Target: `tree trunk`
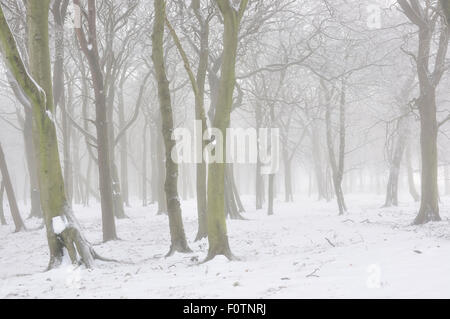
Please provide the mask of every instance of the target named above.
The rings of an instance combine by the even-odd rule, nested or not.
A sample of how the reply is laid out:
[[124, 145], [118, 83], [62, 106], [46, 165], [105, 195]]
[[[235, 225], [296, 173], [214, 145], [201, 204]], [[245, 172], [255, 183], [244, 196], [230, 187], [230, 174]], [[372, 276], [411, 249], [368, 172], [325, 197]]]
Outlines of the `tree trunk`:
[[157, 166], [157, 183], [156, 187], [158, 206], [158, 215], [167, 214], [168, 210], [167, 209], [167, 205], [166, 194], [164, 188], [166, 172], [166, 168], [164, 162], [165, 162], [164, 155], [164, 144], [162, 133], [162, 129], [161, 120], [162, 119], [158, 118], [157, 127], [158, 128], [156, 132], [155, 137], [157, 140], [156, 148]]
[[[247, 5], [248, 0], [241, 0], [239, 11], [236, 11], [231, 5], [228, 0], [216, 0], [222, 14], [224, 22], [223, 49], [221, 71], [221, 75], [218, 92], [218, 98], [214, 100], [216, 104], [213, 125], [216, 128], [220, 130], [223, 136], [223, 145], [218, 147], [223, 147], [223, 153], [226, 159], [226, 130], [229, 125], [233, 99], [233, 95], [235, 84], [235, 71], [238, 40], [238, 36], [240, 21]], [[223, 163], [209, 163], [208, 180], [208, 189], [207, 193], [208, 203], [208, 215], [207, 219], [208, 229], [208, 237], [209, 247], [206, 261], [212, 259], [217, 255], [223, 255], [230, 259], [233, 259], [228, 240], [227, 234], [225, 210], [225, 164]]]
[[421, 185], [421, 203], [419, 212], [414, 221], [414, 224], [423, 224], [432, 221], [440, 221], [439, 208], [438, 201], [439, 195], [437, 178], [438, 176], [437, 139], [438, 126], [436, 116], [436, 105], [434, 88], [430, 88], [426, 95], [421, 100], [422, 103], [419, 108], [420, 114], [421, 134], [420, 138], [422, 165], [422, 169], [421, 176], [422, 180]]
[[399, 178], [400, 166], [405, 148], [407, 140], [408, 131], [406, 127], [407, 123], [403, 123], [408, 119], [400, 119], [398, 137], [393, 156], [391, 163], [389, 176], [384, 207], [398, 206], [398, 190]]
[[23, 132], [25, 148], [25, 153], [29, 176], [30, 178], [31, 210], [28, 218], [36, 217], [37, 218], [42, 218], [41, 202], [40, 198], [39, 185], [37, 173], [37, 168], [35, 152], [33, 142], [32, 121], [32, 111], [26, 108], [24, 112], [25, 113], [24, 130]]
[[444, 165], [444, 169], [445, 187], [445, 195], [450, 195], [450, 174], [449, 165], [447, 164]]
[[50, 259], [49, 268], [59, 265], [66, 251], [73, 263], [83, 263], [88, 267], [92, 267], [95, 253], [87, 242], [82, 236], [79, 230], [78, 224], [67, 204], [59, 156], [54, 115], [51, 74], [50, 55], [48, 41], [48, 26], [49, 0], [43, 0], [38, 2], [32, 1], [27, 2], [27, 26], [30, 63], [31, 78], [28, 73], [17, 49], [16, 43], [0, 6], [0, 42], [9, 67], [20, 86], [32, 104], [33, 114], [33, 132], [35, 152], [37, 155], [39, 188], [41, 192], [41, 204], [43, 211], [50, 253]]
[[[261, 169], [262, 165], [260, 158], [260, 147], [258, 142], [256, 146], [257, 148], [257, 156], [255, 186], [255, 198], [256, 202], [255, 205], [257, 210], [262, 209], [265, 200], [264, 179], [261, 173]], [[259, 141], [260, 136], [259, 135], [259, 130], [261, 126], [262, 122], [262, 115], [261, 108], [257, 105], [255, 108], [255, 118], [256, 126], [257, 140]]]
[[293, 202], [292, 180], [291, 160], [288, 153], [287, 149], [283, 148], [284, 169], [284, 178], [285, 198], [285, 202]]
[[[61, 123], [63, 140], [63, 148], [64, 170], [64, 178], [66, 193], [67, 201], [70, 207], [72, 205], [73, 197], [73, 171], [71, 157], [71, 135], [68, 116], [69, 112], [66, 107], [65, 94], [64, 89], [63, 91], [59, 105], [62, 110], [61, 115], [62, 119]], [[69, 97], [68, 102], [69, 108], [71, 101], [71, 97]], [[71, 94], [69, 91], [69, 95]]]
[[318, 200], [324, 199], [330, 202], [330, 197], [326, 185], [326, 179], [324, 175], [320, 145], [319, 136], [319, 131], [317, 127], [317, 124], [313, 123], [310, 136], [311, 140], [311, 145], [313, 161], [315, 175], [318, 194]]
[[[121, 176], [120, 181], [121, 181], [122, 199], [124, 203], [127, 207], [130, 207], [129, 196], [128, 173], [128, 146], [127, 133], [125, 131], [122, 137], [121, 136], [119, 147], [120, 145], [120, 165], [121, 167], [120, 172]], [[118, 112], [119, 126], [122, 130], [126, 124], [125, 120], [124, 107], [123, 82], [121, 82], [119, 95]]]
[[[337, 162], [335, 157], [331, 118], [331, 101], [329, 96], [326, 97], [326, 111], [325, 115], [326, 119], [326, 129], [327, 143], [330, 165], [332, 172], [332, 180], [334, 188], [339, 211], [339, 215], [343, 215], [347, 211], [342, 188], [342, 184], [344, 169], [345, 147], [345, 139], [346, 135], [345, 128], [345, 86], [343, 80], [341, 95], [340, 94], [339, 113], [339, 156]], [[326, 91], [326, 87], [323, 84], [323, 86]]]
[[[77, 38], [82, 50], [88, 61], [90, 69], [95, 95], [95, 106], [96, 116], [95, 123], [97, 134], [97, 145], [99, 176], [99, 184], [101, 199], [103, 240], [104, 242], [117, 239], [114, 215], [114, 208], [111, 167], [110, 152], [110, 145], [107, 118], [107, 110], [103, 77], [103, 73], [100, 64], [98, 52], [96, 29], [95, 30], [96, 10], [94, 0], [88, 0], [88, 10], [89, 20], [88, 41], [85, 37], [84, 31], [80, 28], [76, 28]], [[80, 5], [80, 0], [74, 0], [75, 4]]]
[[148, 124], [147, 119], [143, 130], [142, 136], [143, 140], [142, 157], [142, 203], [143, 207], [146, 207], [148, 203], [147, 196], [147, 152], [147, 133]]
[[18, 232], [22, 230], [26, 230], [26, 228], [21, 217], [18, 207], [15, 195], [11, 181], [4, 153], [0, 143], [0, 171], [2, 175], [3, 181], [2, 179], [2, 184], [4, 184], [8, 200], [11, 213], [15, 226], [15, 232]]
[[420, 201], [420, 196], [418, 192], [417, 193], [416, 185], [414, 179], [414, 172], [412, 167], [411, 158], [411, 152], [410, 148], [411, 148], [409, 142], [406, 148], [406, 152], [405, 157], [407, 168], [408, 186], [410, 195], [412, 196], [415, 202], [416, 202]]
[[269, 176], [268, 189], [268, 215], [273, 215], [274, 213], [273, 207], [274, 197], [274, 174], [270, 174]]
[[0, 219], [1, 225], [7, 225], [4, 214], [3, 201], [4, 192], [5, 188], [3, 178], [0, 185]]
[[186, 240], [183, 224], [177, 186], [178, 174], [178, 165], [172, 160], [171, 153], [175, 145], [175, 141], [171, 138], [174, 127], [170, 91], [165, 69], [163, 43], [165, 19], [165, 0], [154, 0], [155, 15], [154, 26], [152, 37], [152, 58], [155, 70], [155, 76], [158, 86], [158, 93], [162, 123], [162, 131], [165, 148], [166, 172], [164, 188], [166, 195], [167, 206], [171, 239], [171, 246], [167, 256], [171, 255], [178, 251], [184, 253], [191, 252]]

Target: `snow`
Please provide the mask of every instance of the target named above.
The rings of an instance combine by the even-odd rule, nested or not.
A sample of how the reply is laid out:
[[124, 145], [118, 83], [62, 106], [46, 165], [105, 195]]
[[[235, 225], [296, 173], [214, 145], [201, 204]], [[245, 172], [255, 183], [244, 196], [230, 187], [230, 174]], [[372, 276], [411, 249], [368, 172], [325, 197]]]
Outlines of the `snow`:
[[46, 110], [46, 114], [49, 119], [54, 123], [55, 123], [54, 115], [53, 114], [50, 110]]
[[61, 216], [57, 216], [52, 219], [52, 221], [53, 229], [55, 234], [61, 234], [64, 230], [66, 227], [66, 225], [62, 217]]
[[82, 225], [85, 237], [92, 242], [95, 250], [103, 256], [121, 261], [121, 263], [97, 262], [94, 270], [64, 265], [52, 271], [44, 272], [48, 262], [48, 251], [44, 229], [39, 229], [40, 221], [36, 219], [27, 220], [28, 232], [13, 233], [14, 227], [9, 218], [9, 226], [0, 226], [0, 297], [13, 298], [259, 298], [418, 298], [450, 298], [448, 269], [450, 245], [450, 229], [449, 221], [450, 197], [442, 197], [441, 210], [442, 222], [418, 226], [410, 226], [419, 206], [406, 197], [397, 208], [380, 208], [384, 196], [350, 195], [346, 198], [350, 212], [344, 216], [338, 217], [335, 202], [319, 202], [311, 198], [296, 198], [296, 203], [283, 203], [281, 195], [275, 204], [275, 215], [267, 216], [265, 210], [254, 211], [254, 197], [244, 197], [244, 204], [248, 211], [244, 215], [248, 220], [227, 220], [231, 249], [240, 260], [231, 262], [222, 256], [204, 264], [199, 264], [207, 255], [207, 241], [193, 242], [196, 232], [196, 218], [195, 201], [182, 201], [185, 230], [194, 253], [164, 257], [168, 250], [170, 241], [167, 215], [157, 215], [156, 206], [142, 207], [137, 200], [126, 211], [129, 219], [117, 220], [118, 241], [102, 243], [100, 208], [98, 205], [88, 208], [75, 205], [74, 210]]

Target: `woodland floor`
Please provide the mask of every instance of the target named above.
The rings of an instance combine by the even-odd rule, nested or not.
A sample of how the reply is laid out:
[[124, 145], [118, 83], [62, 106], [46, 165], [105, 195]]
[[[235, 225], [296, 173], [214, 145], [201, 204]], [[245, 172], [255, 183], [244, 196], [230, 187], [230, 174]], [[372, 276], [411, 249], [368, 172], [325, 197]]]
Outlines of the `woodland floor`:
[[[341, 217], [337, 216], [335, 202], [326, 203], [297, 197], [295, 203], [289, 205], [277, 199], [275, 215], [268, 217], [264, 210], [255, 212], [252, 198], [246, 198], [246, 221], [228, 220], [228, 230], [232, 251], [242, 260], [229, 262], [223, 256], [205, 264], [199, 264], [206, 257], [207, 241], [193, 242], [196, 229], [195, 205], [193, 201], [183, 202], [183, 215], [189, 243], [195, 253], [164, 258], [170, 246], [167, 216], [157, 216], [154, 205], [144, 208], [137, 203], [125, 211], [130, 218], [117, 221], [117, 229], [121, 240], [102, 244], [100, 210], [98, 206], [87, 208], [75, 206], [74, 210], [84, 229], [84, 233], [101, 255], [122, 261], [118, 263], [98, 262], [94, 271], [68, 265], [46, 272], [48, 251], [44, 229], [14, 233], [10, 218], [8, 226], [0, 226], [0, 298], [274, 298], [376, 298], [387, 297], [410, 298], [450, 298], [450, 197], [441, 198], [441, 222], [418, 226], [410, 225], [417, 211], [417, 204], [409, 203], [408, 197], [396, 208], [380, 208], [384, 198], [379, 196], [348, 195], [349, 214]], [[41, 223], [37, 220], [26, 220], [29, 229], [37, 228]]]

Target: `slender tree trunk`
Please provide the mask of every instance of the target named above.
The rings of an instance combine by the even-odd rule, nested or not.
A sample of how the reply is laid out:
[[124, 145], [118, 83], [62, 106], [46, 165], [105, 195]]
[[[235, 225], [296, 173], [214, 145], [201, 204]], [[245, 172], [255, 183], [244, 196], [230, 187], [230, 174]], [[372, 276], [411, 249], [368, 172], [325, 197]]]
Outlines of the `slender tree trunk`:
[[326, 189], [326, 179], [324, 175], [324, 171], [322, 161], [319, 137], [319, 131], [316, 124], [313, 122], [310, 136], [311, 138], [311, 145], [313, 161], [317, 188], [318, 194], [318, 200], [326, 199], [328, 201], [331, 199]]
[[148, 203], [147, 198], [147, 146], [147, 131], [148, 125], [147, 120], [144, 126], [142, 138], [143, 138], [142, 159], [142, 203], [143, 207], [146, 207]]
[[[61, 115], [62, 119], [61, 123], [63, 140], [63, 148], [64, 170], [64, 178], [67, 200], [69, 205], [72, 206], [73, 196], [73, 171], [71, 157], [71, 135], [68, 116], [69, 111], [66, 107], [65, 95], [65, 91], [63, 91], [59, 105], [62, 110]], [[69, 108], [70, 106], [71, 98], [69, 98]]]
[[411, 195], [415, 202], [421, 201], [420, 200], [420, 196], [418, 192], [417, 191], [415, 182], [414, 177], [414, 172], [412, 167], [411, 158], [411, 152], [410, 148], [411, 148], [409, 142], [406, 148], [406, 152], [405, 157], [407, 169], [408, 185], [410, 195]]
[[11, 213], [15, 226], [15, 232], [18, 232], [22, 230], [26, 230], [26, 228], [21, 217], [18, 207], [15, 195], [8, 170], [6, 161], [3, 150], [0, 143], [0, 170], [2, 175], [3, 181], [7, 196]]
[[[120, 163], [121, 167], [120, 171], [121, 175], [120, 182], [121, 180], [122, 199], [126, 206], [130, 208], [129, 197], [128, 172], [128, 144], [127, 135], [126, 131], [122, 137], [121, 137], [119, 146], [120, 148]], [[122, 130], [125, 125], [126, 125], [125, 120], [124, 104], [123, 87], [123, 82], [121, 82], [120, 87], [118, 108], [118, 112], [119, 126]]]
[[6, 220], [4, 215], [3, 200], [4, 193], [5, 189], [5, 187], [3, 179], [2, 180], [0, 186], [0, 219], [1, 225], [7, 225]]
[[[84, 31], [80, 28], [76, 28], [77, 38], [82, 50], [88, 61], [90, 69], [95, 95], [95, 107], [96, 115], [95, 124], [97, 132], [97, 145], [99, 176], [99, 184], [101, 199], [103, 240], [106, 241], [117, 239], [114, 215], [114, 208], [110, 151], [110, 145], [107, 118], [107, 109], [105, 97], [105, 90], [103, 78], [103, 74], [99, 59], [97, 42], [96, 25], [96, 5], [94, 0], [88, 0], [88, 18], [89, 22], [88, 41], [85, 37]], [[80, 5], [80, 0], [74, 0], [75, 5]]]
[[286, 148], [283, 149], [284, 169], [284, 178], [285, 198], [285, 202], [293, 202], [292, 183], [292, 179], [291, 160], [288, 153], [288, 152]]
[[269, 176], [268, 189], [268, 215], [273, 215], [274, 213], [273, 207], [274, 197], [274, 178], [275, 178], [274, 174], [270, 174]]
[[162, 131], [165, 148], [166, 172], [164, 189], [165, 189], [171, 239], [171, 246], [167, 256], [171, 255], [178, 251], [184, 253], [191, 252], [186, 240], [183, 224], [180, 203], [177, 186], [178, 172], [178, 166], [172, 159], [171, 154], [172, 150], [175, 145], [175, 141], [171, 137], [174, 127], [170, 92], [164, 62], [164, 56], [163, 43], [165, 19], [165, 0], [154, 0], [155, 15], [154, 26], [152, 37], [152, 58], [155, 70], [155, 75], [158, 86], [158, 93], [162, 123]]
[[406, 119], [401, 119], [399, 125], [399, 130], [398, 137], [394, 152], [393, 158], [392, 158], [390, 170], [388, 182], [384, 207], [398, 206], [398, 190], [399, 178], [400, 166], [405, 148], [408, 133], [406, 127], [403, 127], [408, 124], [403, 122], [408, 120]]
[[[340, 97], [339, 110], [339, 147], [338, 160], [336, 160], [334, 149], [331, 119], [331, 100], [327, 93], [326, 102], [326, 111], [325, 115], [326, 119], [326, 130], [327, 142], [330, 164], [332, 172], [332, 179], [334, 188], [339, 211], [339, 215], [343, 215], [348, 210], [345, 203], [344, 194], [342, 188], [342, 184], [344, 169], [345, 150], [346, 134], [345, 125], [346, 127], [345, 104], [345, 84], [343, 79]], [[326, 87], [323, 84], [323, 86], [326, 91]]]
[[[260, 158], [260, 152], [259, 143], [257, 143], [257, 156], [255, 186], [255, 195], [256, 201], [255, 205], [257, 210], [262, 209], [265, 200], [264, 193], [264, 179], [261, 173], [261, 169], [262, 165]], [[255, 120], [256, 124], [257, 140], [260, 138], [259, 131], [262, 121], [262, 115], [261, 108], [257, 105], [255, 108]]]
[[450, 174], [449, 165], [447, 164], [444, 165], [444, 169], [445, 187], [445, 195], [450, 195]]

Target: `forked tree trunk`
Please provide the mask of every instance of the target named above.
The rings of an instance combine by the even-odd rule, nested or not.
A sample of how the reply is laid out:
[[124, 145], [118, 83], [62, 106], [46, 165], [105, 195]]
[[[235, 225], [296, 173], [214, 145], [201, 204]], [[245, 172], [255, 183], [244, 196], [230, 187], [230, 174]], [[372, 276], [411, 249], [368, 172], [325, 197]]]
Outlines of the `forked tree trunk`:
[[[88, 0], [88, 12], [89, 28], [87, 31], [88, 39], [86, 39], [84, 32], [81, 28], [76, 28], [77, 38], [82, 50], [88, 61], [90, 69], [95, 95], [95, 107], [96, 115], [95, 124], [97, 132], [97, 147], [99, 175], [99, 183], [102, 212], [102, 219], [103, 241], [113, 240], [117, 239], [114, 215], [114, 208], [111, 167], [109, 134], [107, 120], [107, 110], [103, 77], [103, 73], [100, 64], [98, 50], [96, 28], [96, 5], [94, 0]], [[74, 0], [75, 5], [80, 6], [80, 0]]]
[[15, 232], [18, 232], [22, 230], [26, 230], [26, 228], [20, 214], [17, 203], [15, 195], [8, 170], [6, 161], [3, 150], [0, 143], [0, 170], [2, 177], [2, 185], [4, 184], [5, 189], [7, 196], [11, 213], [15, 226]]
[[[235, 84], [235, 70], [238, 40], [239, 25], [249, 0], [241, 0], [239, 10], [235, 10], [228, 0], [216, 0], [222, 14], [224, 22], [223, 49], [221, 75], [218, 92], [218, 98], [214, 100], [216, 104], [214, 117], [213, 126], [221, 131], [223, 137], [223, 145], [218, 146], [225, 148], [223, 153], [226, 157], [226, 130], [229, 125], [233, 99], [233, 95]], [[213, 259], [217, 255], [223, 255], [230, 259], [233, 259], [228, 240], [226, 224], [224, 191], [225, 183], [225, 163], [210, 163], [208, 173], [208, 189], [207, 193], [208, 203], [208, 215], [207, 219], [208, 229], [208, 237], [209, 247], [206, 261]]]
[[[345, 203], [344, 194], [342, 189], [342, 185], [344, 170], [345, 149], [346, 137], [346, 127], [345, 104], [345, 84], [343, 79], [339, 105], [339, 144], [338, 159], [336, 160], [335, 154], [331, 118], [331, 99], [328, 93], [326, 95], [326, 110], [325, 114], [326, 120], [326, 127], [327, 147], [328, 149], [330, 166], [332, 171], [332, 180], [338, 206], [339, 211], [339, 215], [343, 215], [348, 210]], [[326, 90], [324, 83], [322, 83], [323, 88]]]
[[[413, 224], [423, 224], [428, 222], [441, 220], [439, 213], [438, 168], [437, 136], [438, 130], [436, 99], [436, 90], [446, 69], [445, 64], [448, 48], [450, 32], [449, 24], [450, 20], [450, 6], [448, 1], [442, 0], [438, 3], [430, 2], [411, 2], [404, 0], [397, 0], [404, 13], [418, 28], [418, 51], [415, 59], [417, 75], [419, 80], [420, 94], [416, 102], [419, 109], [421, 131], [420, 136], [422, 166], [421, 175], [421, 203], [419, 212], [415, 219]], [[439, 37], [438, 44], [435, 54], [431, 54], [434, 37], [434, 32]], [[435, 65], [431, 71], [430, 67], [431, 64]], [[433, 56], [435, 61], [430, 61]]]
[[164, 188], [166, 195], [167, 206], [171, 239], [171, 246], [167, 256], [169, 256], [177, 252], [187, 253], [191, 251], [187, 243], [184, 230], [177, 186], [178, 174], [178, 167], [171, 157], [172, 150], [175, 146], [175, 142], [172, 138], [172, 134], [174, 127], [169, 83], [167, 79], [164, 61], [163, 39], [164, 35], [165, 17], [165, 0], [154, 0], [155, 15], [153, 32], [152, 37], [152, 58], [155, 70], [155, 76], [158, 86], [158, 93], [162, 123], [162, 132], [165, 148], [166, 174]]
[[16, 43], [0, 6], [0, 41], [8, 66], [32, 105], [33, 115], [33, 132], [35, 151], [37, 155], [39, 188], [41, 192], [41, 205], [43, 210], [50, 255], [49, 269], [62, 263], [61, 262], [66, 251], [73, 263], [82, 263], [89, 267], [93, 267], [93, 261], [96, 255], [89, 244], [81, 235], [78, 224], [67, 204], [59, 156], [54, 115], [51, 74], [50, 55], [48, 43], [48, 26], [49, 0], [27, 2], [27, 26], [30, 63], [31, 79], [17, 49]]

